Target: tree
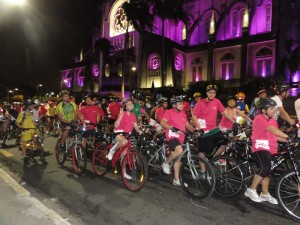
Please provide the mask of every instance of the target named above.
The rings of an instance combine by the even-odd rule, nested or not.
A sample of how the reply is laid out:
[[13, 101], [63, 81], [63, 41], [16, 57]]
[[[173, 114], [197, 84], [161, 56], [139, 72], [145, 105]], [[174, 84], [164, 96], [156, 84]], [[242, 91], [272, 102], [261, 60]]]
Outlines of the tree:
[[153, 24], [154, 18], [152, 14], [150, 13], [149, 8], [149, 1], [143, 0], [132, 0], [129, 2], [124, 2], [121, 7], [122, 7], [125, 13], [126, 17], [126, 22], [124, 23], [120, 23], [126, 31], [125, 35], [124, 48], [123, 56], [122, 75], [122, 97], [124, 97], [125, 87], [125, 75], [127, 67], [127, 52], [129, 41], [129, 34], [128, 30], [130, 25], [132, 24], [135, 30], [136, 30], [142, 35], [143, 35], [146, 29], [152, 30], [153, 28]]
[[162, 23], [161, 33], [162, 41], [162, 47], [161, 68], [161, 78], [162, 86], [165, 86], [165, 62], [164, 64], [165, 58], [165, 38], [164, 34], [165, 30], [165, 22], [167, 19], [172, 21], [177, 22], [181, 20], [184, 22], [188, 21], [187, 20], [187, 16], [185, 11], [184, 10], [183, 5], [184, 1], [182, 0], [152, 0], [153, 4], [153, 10], [154, 16], [157, 16], [161, 19]]

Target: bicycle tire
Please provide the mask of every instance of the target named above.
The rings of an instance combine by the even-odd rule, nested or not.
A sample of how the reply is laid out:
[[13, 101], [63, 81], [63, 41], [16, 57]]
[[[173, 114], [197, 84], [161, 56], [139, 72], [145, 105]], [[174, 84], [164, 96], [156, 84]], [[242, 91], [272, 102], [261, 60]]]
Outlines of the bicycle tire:
[[57, 138], [58, 136], [59, 138], [59, 124], [58, 126], [57, 122], [56, 122], [52, 124], [52, 131], [53, 137]]
[[150, 147], [148, 147], [145, 152], [145, 157], [148, 167], [148, 179], [152, 181], [154, 181], [160, 178], [162, 174], [162, 170], [161, 166], [163, 162], [162, 156], [161, 155], [159, 151], [157, 154], [153, 155], [157, 149], [153, 146]]
[[63, 151], [61, 148], [61, 140], [60, 137], [57, 141], [55, 149], [55, 154], [58, 165], [63, 166], [64, 162], [65, 163], [67, 157], [66, 152], [65, 148]]
[[[180, 171], [179, 176], [181, 186], [186, 194], [192, 198], [202, 200], [210, 197], [214, 190], [215, 186], [215, 175], [213, 169], [209, 163], [205, 160], [196, 155], [192, 155], [190, 164], [187, 160], [188, 159], [184, 159], [180, 167]], [[200, 170], [200, 162], [206, 165], [206, 170], [203, 174]]]
[[238, 164], [237, 160], [234, 158], [230, 156], [225, 155], [221, 155], [212, 159], [210, 163], [215, 172], [216, 180], [215, 193], [222, 196], [232, 196], [237, 194], [243, 189], [244, 181], [244, 174], [242, 169]]
[[[147, 178], [147, 165], [143, 156], [139, 152], [135, 151], [131, 151], [127, 150], [127, 153], [122, 162], [121, 171], [123, 182], [126, 188], [131, 191], [134, 192], [141, 190], [144, 186], [146, 182]], [[129, 179], [125, 177], [125, 173], [131, 177], [131, 179]]]
[[278, 202], [282, 209], [292, 218], [298, 221], [300, 221], [300, 198], [299, 194], [300, 192], [300, 181], [299, 181], [295, 170], [292, 170], [285, 172], [279, 179], [276, 185], [275, 191]]
[[3, 147], [6, 148], [11, 148], [15, 147], [20, 144], [20, 141], [21, 137], [19, 135], [15, 137], [8, 132], [6, 132], [3, 137], [2, 144]]
[[78, 144], [73, 146], [71, 151], [72, 153], [72, 163], [73, 169], [76, 174], [80, 175], [85, 171], [87, 163], [87, 158], [85, 148], [80, 144]]
[[107, 156], [109, 149], [108, 149], [106, 144], [101, 143], [97, 145], [97, 146], [94, 150], [92, 157], [92, 166], [94, 171], [96, 175], [101, 177], [105, 175], [107, 173], [108, 169], [109, 161], [107, 158]]

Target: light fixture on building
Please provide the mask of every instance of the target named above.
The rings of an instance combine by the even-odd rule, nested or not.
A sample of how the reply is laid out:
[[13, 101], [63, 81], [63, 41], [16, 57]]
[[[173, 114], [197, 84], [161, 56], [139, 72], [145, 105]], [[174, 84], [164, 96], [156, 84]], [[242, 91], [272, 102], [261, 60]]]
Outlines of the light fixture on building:
[[215, 22], [214, 15], [214, 11], [212, 11], [211, 19], [210, 20], [210, 24], [209, 35], [213, 35], [215, 32]]
[[248, 5], [246, 5], [243, 16], [243, 22], [242, 27], [244, 28], [248, 28], [249, 26], [249, 14]]

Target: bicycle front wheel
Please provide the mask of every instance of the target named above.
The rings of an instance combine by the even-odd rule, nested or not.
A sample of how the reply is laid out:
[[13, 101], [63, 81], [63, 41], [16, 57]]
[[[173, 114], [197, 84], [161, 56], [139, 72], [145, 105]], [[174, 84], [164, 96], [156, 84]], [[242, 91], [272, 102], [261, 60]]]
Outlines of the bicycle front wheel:
[[135, 151], [128, 151], [126, 156], [123, 158], [122, 165], [122, 176], [123, 182], [126, 188], [133, 192], [138, 191], [143, 188], [146, 182], [147, 178], [147, 168], [146, 163], [144, 158], [139, 152]]
[[20, 142], [21, 136], [16, 134], [11, 133], [11, 131], [7, 132], [6, 132], [3, 137], [2, 144], [4, 148], [11, 148], [15, 147], [20, 144]]
[[74, 172], [79, 175], [83, 173], [86, 168], [87, 161], [86, 152], [83, 146], [79, 144], [75, 145], [74, 145], [72, 149], [72, 161]]
[[[204, 199], [209, 197], [213, 193], [215, 186], [215, 175], [213, 170], [211, 166], [207, 161], [203, 159], [198, 156], [192, 155], [189, 163], [186, 158], [181, 164], [179, 177], [181, 186], [186, 194], [196, 199]], [[203, 164], [206, 168], [203, 173], [200, 169], [200, 164]]]
[[163, 162], [163, 159], [160, 152], [157, 152], [155, 155], [156, 149], [154, 146], [149, 146], [151, 147], [146, 148], [146, 153], [145, 158], [147, 159], [148, 171], [148, 179], [154, 181], [160, 178], [162, 173], [162, 169], [161, 166]]
[[216, 178], [216, 182], [215, 193], [219, 195], [226, 196], [232, 196], [236, 194], [241, 190], [242, 190], [243, 184], [243, 174], [242, 170], [240, 166], [237, 166], [237, 161], [233, 158], [234, 157], [223, 155], [213, 158], [210, 162], [215, 172]]
[[64, 162], [65, 163], [67, 156], [67, 154], [66, 147], [62, 148], [61, 143], [61, 139], [59, 138], [56, 144], [55, 150], [55, 154], [57, 162], [60, 166], [63, 166]]
[[107, 173], [108, 169], [109, 161], [107, 158], [107, 157], [109, 150], [106, 144], [101, 143], [99, 144], [98, 144], [93, 153], [92, 160], [92, 166], [94, 171], [96, 175], [100, 176], [100, 177], [105, 175]]
[[294, 219], [298, 221], [300, 221], [300, 182], [296, 173], [294, 170], [290, 170], [283, 174], [282, 175], [279, 179], [276, 185], [276, 190], [275, 188], [277, 199], [279, 203], [279, 204], [283, 209], [286, 212]]

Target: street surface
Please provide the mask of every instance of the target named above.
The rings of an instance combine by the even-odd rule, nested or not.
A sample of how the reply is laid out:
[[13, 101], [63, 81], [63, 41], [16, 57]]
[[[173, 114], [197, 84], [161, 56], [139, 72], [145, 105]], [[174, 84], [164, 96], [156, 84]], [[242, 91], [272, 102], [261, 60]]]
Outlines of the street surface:
[[[35, 197], [48, 207], [56, 212], [63, 218], [73, 225], [85, 225], [96, 224], [127, 225], [131, 224], [135, 225], [161, 225], [178, 225], [183, 224], [187, 225], [204, 224], [216, 225], [220, 224], [245, 225], [251, 225], [298, 224], [287, 216], [278, 205], [273, 205], [269, 203], [255, 203], [246, 198], [243, 194], [229, 198], [221, 197], [215, 195], [203, 201], [192, 200], [183, 193], [180, 187], [172, 186], [172, 176], [164, 176], [157, 182], [147, 182], [145, 187], [140, 192], [134, 193], [129, 191], [124, 187], [120, 175], [109, 172], [104, 178], [100, 178], [95, 175], [91, 166], [91, 162], [88, 163], [88, 170], [82, 176], [77, 176], [72, 173], [70, 160], [66, 162], [64, 167], [60, 167], [56, 162], [54, 151], [56, 139], [52, 137], [47, 137], [44, 143], [47, 154], [46, 158], [49, 164], [45, 166], [39, 162], [24, 168], [21, 153], [17, 148], [0, 150], [0, 167], [31, 193], [31, 196]], [[10, 210], [16, 210], [12, 206]]]

